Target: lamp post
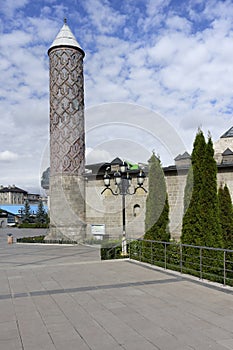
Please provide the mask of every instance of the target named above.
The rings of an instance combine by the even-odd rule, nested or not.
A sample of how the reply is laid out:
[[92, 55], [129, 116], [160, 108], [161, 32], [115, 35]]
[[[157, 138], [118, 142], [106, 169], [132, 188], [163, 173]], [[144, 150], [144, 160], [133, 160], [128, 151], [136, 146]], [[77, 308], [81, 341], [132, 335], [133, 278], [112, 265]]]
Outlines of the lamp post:
[[128, 164], [124, 161], [118, 165], [118, 169], [112, 176], [115, 181], [115, 190], [114, 192], [110, 186], [111, 184], [111, 177], [108, 172], [109, 167], [106, 169], [104, 177], [103, 177], [105, 188], [101, 193], [102, 194], [107, 190], [111, 191], [112, 195], [122, 195], [122, 255], [127, 255], [126, 232], [126, 210], [125, 199], [126, 195], [134, 195], [140, 188], [147, 192], [143, 186], [144, 180], [146, 176], [142, 169], [140, 169], [137, 175], [137, 187], [134, 187], [132, 191], [130, 190], [132, 183], [132, 179], [129, 173]]

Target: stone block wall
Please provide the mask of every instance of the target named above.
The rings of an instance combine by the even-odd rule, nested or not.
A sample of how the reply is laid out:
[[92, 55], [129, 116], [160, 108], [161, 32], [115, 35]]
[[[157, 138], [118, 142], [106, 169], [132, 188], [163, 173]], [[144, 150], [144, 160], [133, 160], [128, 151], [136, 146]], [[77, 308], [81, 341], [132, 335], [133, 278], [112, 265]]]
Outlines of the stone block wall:
[[68, 239], [77, 241], [83, 239], [85, 236], [85, 192], [84, 179], [82, 176], [72, 175], [56, 175], [50, 177], [50, 190], [54, 194], [50, 198], [50, 231], [47, 239]]
[[[87, 235], [91, 237], [91, 225], [100, 225], [105, 224], [105, 232], [107, 236], [119, 238], [122, 234], [122, 196], [113, 196], [110, 191], [106, 191], [101, 196], [101, 192], [104, 188], [103, 179], [97, 180], [93, 178], [86, 183], [86, 196], [87, 200], [86, 205]], [[181, 233], [182, 227], [184, 190], [185, 188], [188, 169], [178, 169], [180, 168], [165, 172], [165, 177], [168, 195], [169, 207], [169, 217], [170, 221], [169, 226], [171, 234], [171, 238], [179, 240]], [[128, 237], [142, 237], [144, 234], [144, 227], [146, 204], [146, 195], [142, 190], [131, 196], [126, 196], [126, 233]], [[217, 182], [219, 187], [221, 183], [228, 185], [232, 199], [233, 201], [233, 166], [225, 167], [218, 166]], [[148, 190], [148, 179], [146, 179], [144, 187]], [[136, 179], [133, 179], [135, 187], [136, 185]]]
[[183, 206], [184, 190], [187, 176], [187, 172], [185, 173], [171, 174], [167, 174], [165, 178], [166, 182], [168, 196], [169, 206], [169, 226], [171, 234], [171, 238], [175, 239], [179, 239], [181, 232], [182, 226], [183, 210]]
[[[101, 225], [105, 224], [105, 234], [110, 237], [118, 238], [122, 236], [122, 195], [114, 196], [108, 189], [101, 195], [104, 188], [103, 181], [91, 179], [86, 184], [86, 208], [87, 236], [91, 236], [91, 225]], [[168, 198], [170, 210], [170, 223], [169, 225], [172, 238], [178, 239], [180, 236], [182, 224], [183, 208], [183, 197], [187, 174], [182, 174], [178, 175], [170, 174], [165, 177], [168, 194]], [[147, 194], [141, 189], [131, 196], [127, 194], [126, 199], [126, 233], [127, 237], [131, 237], [138, 238], [144, 236], [144, 228], [146, 205], [146, 200]], [[144, 187], [148, 190], [148, 181], [146, 178]], [[136, 178], [133, 183], [136, 187]]]
[[[101, 193], [104, 189], [103, 180], [90, 179], [86, 184], [86, 210], [87, 236], [91, 236], [92, 232], [91, 231], [92, 225], [105, 225], [105, 232], [106, 236], [118, 238], [122, 236], [123, 225], [122, 224], [122, 196], [120, 195], [114, 196], [109, 189], [102, 194]], [[126, 233], [127, 237], [139, 237], [143, 236], [144, 232], [145, 205], [146, 199], [146, 194], [141, 188], [133, 195], [126, 195]], [[136, 186], [136, 179], [133, 179], [133, 185], [131, 191], [133, 191], [133, 186]], [[115, 190], [114, 186], [112, 190]]]

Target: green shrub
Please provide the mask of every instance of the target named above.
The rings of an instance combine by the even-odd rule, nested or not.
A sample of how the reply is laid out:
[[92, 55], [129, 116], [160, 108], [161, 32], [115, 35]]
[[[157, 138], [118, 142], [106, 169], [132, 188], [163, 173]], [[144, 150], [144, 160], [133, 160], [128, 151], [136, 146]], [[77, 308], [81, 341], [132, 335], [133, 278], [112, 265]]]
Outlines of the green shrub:
[[[122, 242], [118, 240], [116, 241], [104, 241], [102, 244], [100, 253], [101, 257], [101, 260], [120, 259], [128, 257], [128, 254], [127, 256], [123, 256], [122, 253]], [[127, 246], [127, 252], [128, 250], [128, 244]]]
[[45, 235], [40, 235], [42, 236], [27, 237], [19, 238], [18, 237], [17, 242], [22, 243], [44, 243], [44, 241]]
[[20, 224], [19, 224], [18, 228], [47, 228], [50, 226], [46, 223], [38, 223], [40, 222], [34, 223], [30, 223], [24, 222]]

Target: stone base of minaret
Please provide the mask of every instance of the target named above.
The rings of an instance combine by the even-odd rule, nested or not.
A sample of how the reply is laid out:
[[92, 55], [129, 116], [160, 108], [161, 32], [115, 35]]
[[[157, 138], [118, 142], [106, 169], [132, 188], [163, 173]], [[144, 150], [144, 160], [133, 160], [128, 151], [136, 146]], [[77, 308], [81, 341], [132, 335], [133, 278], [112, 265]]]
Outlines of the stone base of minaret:
[[50, 177], [50, 192], [54, 194], [50, 198], [50, 226], [49, 233], [45, 239], [48, 240], [68, 240], [80, 242], [84, 239], [86, 235], [85, 212], [85, 185], [83, 176], [71, 175], [55, 175]]

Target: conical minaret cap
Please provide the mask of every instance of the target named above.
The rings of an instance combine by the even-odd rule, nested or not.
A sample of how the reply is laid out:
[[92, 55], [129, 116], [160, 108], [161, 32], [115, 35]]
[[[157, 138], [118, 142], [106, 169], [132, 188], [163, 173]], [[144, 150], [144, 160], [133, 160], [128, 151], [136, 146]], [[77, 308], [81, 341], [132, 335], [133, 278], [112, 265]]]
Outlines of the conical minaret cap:
[[79, 43], [77, 41], [75, 37], [67, 24], [66, 19], [64, 19], [64, 24], [60, 31], [53, 42], [48, 51], [48, 54], [52, 49], [62, 47], [68, 47], [77, 48], [83, 55], [84, 56], [85, 54]]

